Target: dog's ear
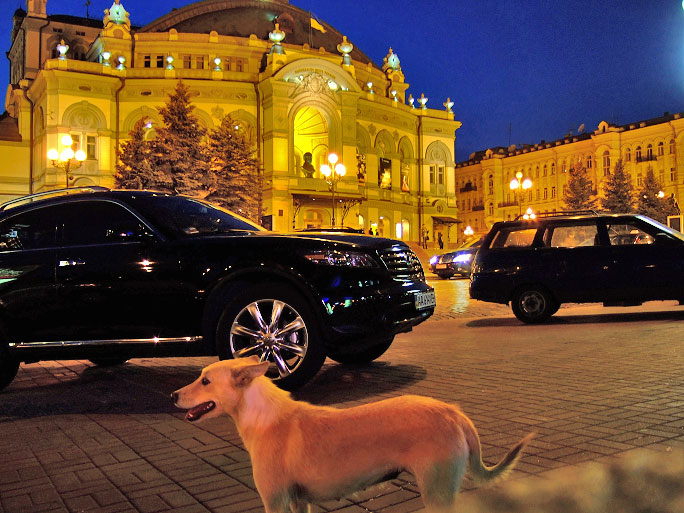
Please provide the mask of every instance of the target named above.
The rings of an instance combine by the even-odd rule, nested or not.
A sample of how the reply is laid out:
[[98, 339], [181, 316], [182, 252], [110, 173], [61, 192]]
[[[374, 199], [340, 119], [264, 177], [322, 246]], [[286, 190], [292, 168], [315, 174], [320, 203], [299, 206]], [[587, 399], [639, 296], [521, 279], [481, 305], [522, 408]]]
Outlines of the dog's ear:
[[260, 362], [262, 363], [249, 364], [232, 370], [232, 376], [233, 384], [237, 387], [246, 387], [256, 378], [265, 374], [269, 366], [269, 362]]

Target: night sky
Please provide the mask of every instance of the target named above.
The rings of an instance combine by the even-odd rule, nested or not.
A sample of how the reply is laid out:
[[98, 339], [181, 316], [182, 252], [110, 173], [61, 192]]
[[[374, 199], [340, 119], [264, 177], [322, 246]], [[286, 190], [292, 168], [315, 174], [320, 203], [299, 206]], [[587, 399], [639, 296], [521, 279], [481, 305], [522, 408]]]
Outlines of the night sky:
[[[403, 0], [293, 0], [289, 3], [311, 12], [349, 37], [350, 41], [379, 65], [391, 45], [399, 57], [411, 94], [418, 98], [423, 91], [429, 99], [428, 107], [441, 109], [448, 96], [454, 101], [455, 118], [463, 123], [456, 140], [457, 161], [467, 160], [469, 153], [491, 147], [555, 140], [584, 124], [588, 132], [595, 129], [601, 120], [622, 124], [660, 116], [665, 112], [684, 112], [684, 12], [680, 0], [582, 0], [570, 1], [548, 0], [440, 0], [419, 2]], [[134, 25], [142, 26], [189, 1], [179, 0], [154, 1], [122, 0]], [[0, 40], [9, 51], [12, 12], [19, 7], [26, 8], [24, 0], [0, 0], [3, 16], [0, 25]], [[85, 0], [48, 0], [47, 13], [86, 16]], [[89, 14], [98, 19], [113, 0], [91, 0]], [[0, 82], [3, 93], [9, 77], [7, 59], [0, 60]]]

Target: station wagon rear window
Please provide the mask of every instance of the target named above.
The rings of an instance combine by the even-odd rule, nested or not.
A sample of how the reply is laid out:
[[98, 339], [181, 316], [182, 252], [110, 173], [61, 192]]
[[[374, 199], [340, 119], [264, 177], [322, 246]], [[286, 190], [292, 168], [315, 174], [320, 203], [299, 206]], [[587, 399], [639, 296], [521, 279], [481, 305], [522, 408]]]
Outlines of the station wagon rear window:
[[536, 227], [532, 228], [528, 227], [517, 226], [515, 227], [502, 227], [500, 231], [496, 234], [490, 245], [490, 249], [516, 248], [531, 247], [537, 231]]

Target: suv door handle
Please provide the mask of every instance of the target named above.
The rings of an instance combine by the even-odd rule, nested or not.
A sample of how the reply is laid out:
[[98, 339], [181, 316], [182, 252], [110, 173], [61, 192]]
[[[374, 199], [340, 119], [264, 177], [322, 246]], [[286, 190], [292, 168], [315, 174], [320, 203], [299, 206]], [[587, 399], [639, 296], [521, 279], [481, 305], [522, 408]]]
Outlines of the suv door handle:
[[85, 265], [85, 261], [80, 259], [70, 259], [68, 260], [60, 260], [58, 264], [59, 268], [60, 267], [74, 266]]

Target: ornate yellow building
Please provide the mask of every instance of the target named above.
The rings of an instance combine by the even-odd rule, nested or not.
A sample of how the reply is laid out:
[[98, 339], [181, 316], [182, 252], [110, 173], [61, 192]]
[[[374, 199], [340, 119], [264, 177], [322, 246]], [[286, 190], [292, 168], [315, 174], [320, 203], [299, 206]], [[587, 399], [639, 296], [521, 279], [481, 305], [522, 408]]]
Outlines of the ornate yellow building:
[[[379, 67], [334, 28], [284, 0], [205, 0], [179, 8], [139, 29], [131, 25], [132, 18], [119, 0], [115, 0], [102, 21], [47, 13], [47, 0], [27, 0], [27, 9], [15, 11], [10, 52], [10, 82], [6, 98], [6, 112], [0, 120], [0, 152], [4, 164], [0, 173], [0, 200], [54, 188], [90, 185], [112, 186], [119, 145], [141, 117], [149, 121], [150, 137], [161, 120], [157, 111], [181, 78], [192, 91], [196, 115], [207, 128], [214, 128], [224, 115], [230, 114], [252, 141], [264, 172], [264, 224], [278, 231], [335, 224], [373, 230], [382, 235], [418, 242], [423, 225], [435, 241], [437, 231], [454, 244], [457, 237], [457, 192], [454, 180], [454, 135], [459, 126], [448, 99], [440, 109], [427, 108], [427, 98], [410, 96], [398, 56], [391, 50]], [[83, 164], [72, 159], [68, 167], [47, 157], [49, 149], [63, 150], [62, 139], [71, 134], [73, 151], [82, 150]], [[330, 153], [337, 154], [347, 173], [338, 179], [326, 179], [320, 172]]]
[[[671, 114], [666, 113], [661, 117], [617, 126], [602, 121], [593, 132], [569, 135], [559, 140], [532, 145], [499, 147], [472, 154], [470, 160], [456, 165], [455, 177], [460, 218], [478, 234], [486, 233], [495, 221], [512, 219], [531, 208], [535, 212], [550, 212], [564, 210], [563, 197], [568, 178], [568, 171], [575, 162], [581, 161], [590, 173], [596, 192], [600, 197], [606, 179], [618, 159], [622, 158], [625, 169], [631, 176], [635, 190], [639, 190], [650, 165], [665, 194], [679, 200], [684, 193], [684, 113]], [[522, 173], [522, 180], [530, 179], [533, 185], [528, 189], [511, 189], [510, 184], [518, 173]]]

